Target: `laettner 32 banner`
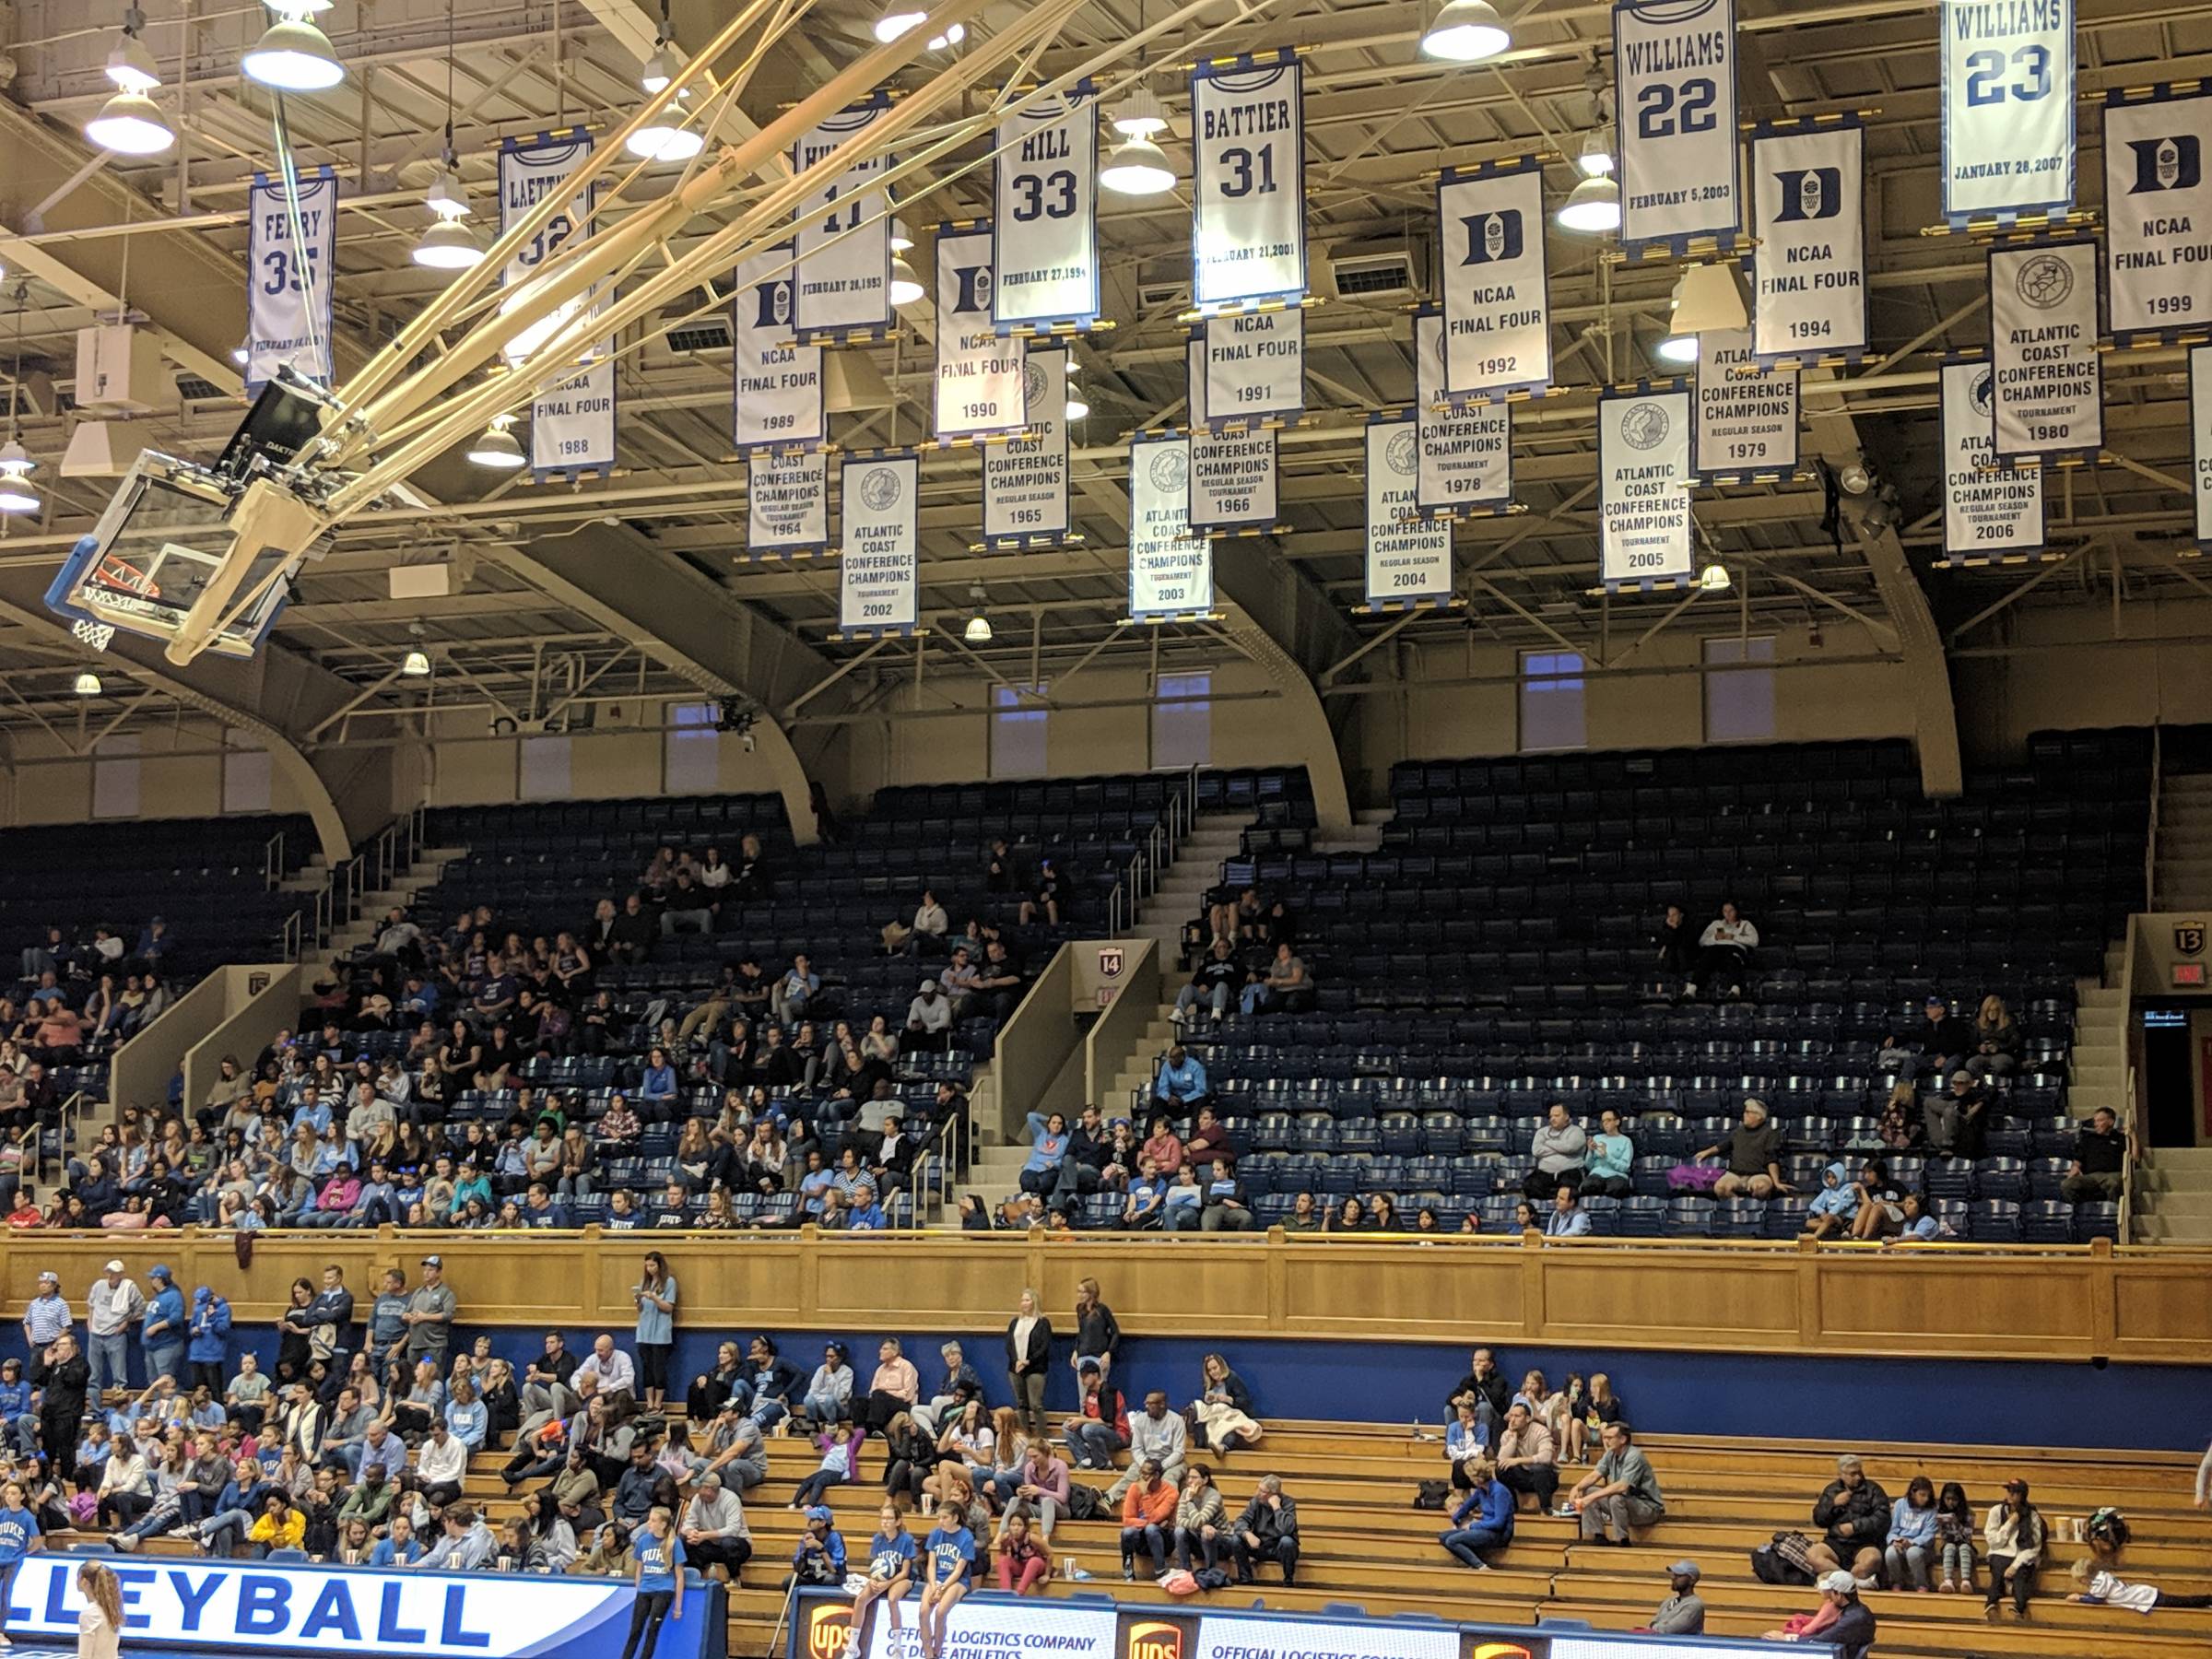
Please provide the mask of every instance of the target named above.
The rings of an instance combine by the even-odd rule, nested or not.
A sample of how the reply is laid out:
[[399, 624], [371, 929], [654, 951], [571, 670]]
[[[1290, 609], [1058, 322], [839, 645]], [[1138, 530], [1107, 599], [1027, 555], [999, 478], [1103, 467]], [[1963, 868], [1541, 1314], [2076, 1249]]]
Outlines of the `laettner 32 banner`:
[[327, 166], [299, 172], [297, 225], [282, 180], [257, 173], [249, 194], [249, 327], [244, 380], [248, 392], [256, 391], [288, 366], [318, 384], [328, 385], [333, 378], [332, 333], [337, 187], [334, 170]]
[[1029, 435], [982, 447], [982, 539], [986, 550], [1001, 551], [1057, 545], [1069, 531], [1068, 424], [1065, 417], [1067, 350], [1060, 347], [1048, 347], [1030, 340], [1024, 369]]
[[2212, 550], [2212, 345], [2194, 347], [2189, 356], [2192, 446], [2191, 482], [2194, 512], [2194, 534], [2200, 551]]
[[1989, 260], [1995, 459], [2006, 465], [2097, 456], [2102, 446], [2102, 363], [2098, 348], [2098, 253], [2093, 240], [2082, 239], [1992, 250]]
[[1542, 389], [1549, 384], [1552, 370], [1541, 166], [1532, 159], [1524, 158], [1466, 170], [1444, 170], [1438, 185], [1442, 297], [1444, 400], [1456, 403]]
[[1185, 438], [1140, 435], [1131, 441], [1128, 603], [1132, 619], [1141, 621], [1206, 615], [1213, 609], [1212, 543], [1192, 532], [1188, 513], [1190, 469], [1189, 442]]
[[1262, 301], [1298, 300], [1306, 293], [1305, 194], [1303, 182], [1302, 71], [1295, 52], [1285, 51], [1197, 65], [1192, 76], [1194, 155], [1194, 302], [1200, 311], [1233, 309]]
[[788, 241], [762, 251], [738, 266], [733, 280], [734, 440], [741, 451], [767, 445], [799, 447], [822, 443], [828, 437], [821, 346], [794, 343], [792, 307], [795, 283], [793, 268], [794, 246]]
[[1691, 400], [1689, 393], [1666, 386], [1603, 394], [1598, 407], [1601, 579], [1609, 588], [1647, 586], [1687, 582], [1694, 574], [1693, 524], [1688, 484], [1691, 479]]
[[1974, 220], [2005, 220], [2069, 209], [2074, 202], [2077, 135], [2075, 111], [2075, 27], [2073, 0], [1944, 0], [1940, 20], [1943, 133], [1943, 212], [1954, 228]]
[[[802, 202], [796, 211], [797, 283], [794, 315], [796, 332], [801, 339], [837, 338], [887, 329], [891, 320], [889, 222], [882, 180], [894, 158], [877, 155], [857, 159]], [[826, 119], [797, 141], [793, 157], [794, 169], [803, 171], [848, 146], [862, 148], [867, 130], [889, 110], [888, 96], [878, 93]]]
[[1023, 341], [997, 332], [992, 315], [994, 236], [989, 225], [966, 229], [945, 227], [936, 234], [936, 308], [935, 435], [941, 441], [993, 436], [1021, 429], [1026, 424]]
[[1750, 147], [1753, 198], [1758, 241], [1754, 255], [1754, 354], [1769, 366], [1800, 367], [1815, 361], [1854, 361], [1865, 355], [1868, 335], [1864, 215], [1864, 132], [1855, 117], [1839, 122], [1755, 134]]
[[1945, 484], [1944, 557], [1952, 564], [1979, 563], [2033, 554], [2042, 549], [2045, 538], [2042, 477], [2040, 471], [1994, 467], [1992, 367], [1985, 361], [1946, 362], [1941, 371], [1941, 418]]
[[1710, 240], [1724, 249], [1734, 244], [1741, 229], [1735, 0], [1620, 0], [1613, 13], [1623, 249], [1633, 253], [1651, 244], [1680, 250], [1694, 241]]
[[2212, 180], [2206, 173], [2207, 150], [2212, 148], [2212, 93], [2158, 87], [2144, 94], [2112, 93], [2104, 112], [2107, 297], [2111, 334], [2122, 345], [2143, 339], [2171, 340], [2183, 331], [2200, 332], [2212, 324]]
[[1418, 412], [1371, 418], [1365, 432], [1365, 588], [1368, 606], [1381, 610], [1447, 600], [1453, 594], [1451, 520], [1419, 516], [1418, 484], [1420, 444]]
[[841, 468], [841, 497], [842, 529], [840, 566], [840, 629], [844, 635], [865, 638], [885, 634], [911, 634], [917, 625], [918, 458], [911, 453], [885, 453], [848, 459]]
[[[617, 374], [611, 353], [604, 348], [576, 374], [534, 399], [531, 416], [531, 465], [538, 477], [610, 471], [616, 461]], [[546, 197], [560, 193], [589, 159], [594, 147], [589, 133], [575, 130], [529, 142], [505, 141], [498, 157], [501, 231]], [[572, 214], [563, 213], [515, 256], [502, 275], [503, 285], [512, 286], [526, 280], [537, 264], [556, 251], [574, 229]], [[611, 286], [603, 284], [591, 297], [592, 314], [598, 315], [611, 297]]]
[[1098, 161], [1095, 91], [1087, 81], [1062, 96], [1008, 116], [996, 130], [994, 282], [991, 298], [994, 323], [1002, 330], [1088, 327], [1100, 311], [1096, 214]]
[[1415, 318], [1417, 378], [1416, 423], [1419, 439], [1415, 508], [1422, 517], [1509, 509], [1512, 503], [1512, 404], [1503, 402], [1474, 405], [1455, 414], [1442, 414], [1443, 317], [1436, 307], [1425, 307]]

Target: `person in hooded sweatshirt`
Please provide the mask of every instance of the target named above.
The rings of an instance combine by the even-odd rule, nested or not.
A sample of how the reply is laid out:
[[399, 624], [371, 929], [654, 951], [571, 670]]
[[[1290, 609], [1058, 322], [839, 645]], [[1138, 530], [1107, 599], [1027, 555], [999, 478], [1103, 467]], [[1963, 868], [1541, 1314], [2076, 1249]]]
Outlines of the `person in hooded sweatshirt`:
[[1828, 1164], [1822, 1178], [1822, 1191], [1813, 1198], [1806, 1221], [1806, 1233], [1814, 1240], [1822, 1240], [1847, 1229], [1857, 1214], [1860, 1203], [1858, 1191], [1849, 1179], [1845, 1164], [1839, 1160]]
[[207, 1388], [211, 1395], [220, 1400], [227, 1387], [229, 1338], [232, 1322], [231, 1311], [226, 1300], [204, 1284], [195, 1288], [188, 1323], [187, 1359], [191, 1369], [190, 1383]]

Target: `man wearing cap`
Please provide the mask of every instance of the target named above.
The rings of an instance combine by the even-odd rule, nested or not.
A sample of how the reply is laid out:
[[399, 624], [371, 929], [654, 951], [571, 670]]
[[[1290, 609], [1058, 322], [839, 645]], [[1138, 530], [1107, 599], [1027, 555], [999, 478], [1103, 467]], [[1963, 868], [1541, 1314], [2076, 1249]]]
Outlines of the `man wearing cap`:
[[147, 1305], [140, 1333], [149, 1382], [163, 1375], [180, 1379], [187, 1332], [184, 1299], [167, 1265], [156, 1265], [147, 1277], [156, 1292]]
[[1780, 1130], [1772, 1122], [1765, 1101], [1748, 1097], [1744, 1102], [1741, 1121], [1724, 1142], [1717, 1143], [1695, 1153], [1695, 1162], [1727, 1152], [1726, 1171], [1713, 1185], [1713, 1195], [1720, 1198], [1748, 1197], [1763, 1199], [1790, 1194], [1794, 1190], [1783, 1178], [1781, 1163], [1785, 1146]]
[[88, 1341], [87, 1356], [90, 1392], [96, 1399], [109, 1385], [129, 1389], [127, 1356], [131, 1328], [140, 1323], [146, 1312], [146, 1300], [135, 1282], [128, 1277], [120, 1258], [108, 1261], [102, 1277], [94, 1281], [87, 1295]]
[[422, 1259], [423, 1280], [408, 1299], [403, 1321], [406, 1327], [405, 1352], [410, 1363], [430, 1359], [442, 1373], [457, 1307], [453, 1291], [442, 1280], [442, 1257], [433, 1253]]
[[1975, 1030], [1970, 1022], [1952, 1014], [1946, 997], [1932, 993], [1925, 998], [1924, 1022], [1910, 1031], [1885, 1038], [1882, 1052], [1895, 1061], [1898, 1080], [1909, 1080], [1931, 1073], [1941, 1078], [1961, 1065], [1977, 1046]]
[[[1815, 1626], [1809, 1639], [1833, 1646], [1841, 1659], [1865, 1659], [1876, 1638], [1877, 1618], [1859, 1597], [1858, 1586], [1849, 1572], [1838, 1570], [1822, 1575], [1817, 1583], [1824, 1603], [1823, 1615], [1832, 1608], [1835, 1617]], [[1798, 1634], [1777, 1630], [1765, 1632], [1762, 1641], [1797, 1641]]]
[[742, 1566], [752, 1555], [752, 1542], [738, 1495], [725, 1488], [721, 1474], [711, 1471], [700, 1477], [697, 1490], [685, 1508], [678, 1529], [690, 1564], [711, 1576], [721, 1575], [726, 1582], [736, 1583]]
[[72, 1328], [72, 1313], [66, 1300], [61, 1293], [59, 1275], [48, 1269], [39, 1276], [38, 1294], [29, 1302], [21, 1324], [27, 1348], [35, 1353], [52, 1344], [59, 1335]]
[[922, 981], [917, 995], [911, 1000], [907, 1015], [903, 1047], [909, 1050], [942, 1051], [955, 1018], [953, 1005], [940, 991], [937, 981], [932, 978]]
[[723, 1477], [740, 1493], [762, 1483], [768, 1475], [768, 1453], [761, 1426], [747, 1414], [750, 1390], [733, 1394], [722, 1406], [708, 1439], [709, 1472]]
[[1659, 1604], [1646, 1629], [1653, 1634], [1685, 1636], [1703, 1634], [1705, 1620], [1705, 1606], [1695, 1591], [1702, 1573], [1697, 1562], [1680, 1559], [1669, 1567], [1671, 1594]]

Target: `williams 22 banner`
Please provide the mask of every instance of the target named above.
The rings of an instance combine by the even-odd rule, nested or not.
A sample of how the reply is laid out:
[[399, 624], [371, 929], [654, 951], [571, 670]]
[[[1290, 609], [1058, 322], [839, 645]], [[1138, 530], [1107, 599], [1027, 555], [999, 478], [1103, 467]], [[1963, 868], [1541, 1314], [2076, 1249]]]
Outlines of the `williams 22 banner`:
[[1733, 245], [1741, 228], [1735, 0], [1620, 0], [1613, 11], [1618, 124], [1620, 151], [1621, 245], [1632, 254], [1650, 245], [1681, 251], [1694, 241], [1712, 241], [1724, 249]]

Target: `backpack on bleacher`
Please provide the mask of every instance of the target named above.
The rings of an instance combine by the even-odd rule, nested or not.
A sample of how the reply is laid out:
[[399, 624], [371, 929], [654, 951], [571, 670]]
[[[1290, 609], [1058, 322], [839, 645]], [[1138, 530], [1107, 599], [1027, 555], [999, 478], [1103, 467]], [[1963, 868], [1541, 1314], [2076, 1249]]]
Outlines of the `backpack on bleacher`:
[[1441, 1511], [1447, 1507], [1450, 1491], [1449, 1482], [1442, 1479], [1424, 1479], [1419, 1481], [1417, 1494], [1410, 1506], [1417, 1510], [1431, 1510]]
[[1817, 1580], [1810, 1555], [1811, 1541], [1805, 1534], [1794, 1532], [1776, 1532], [1770, 1545], [1749, 1551], [1750, 1566], [1760, 1583], [1775, 1585], [1809, 1586]]
[[1068, 1513], [1072, 1520], [1090, 1520], [1107, 1516], [1112, 1512], [1104, 1493], [1094, 1488], [1072, 1482], [1069, 1488]]

